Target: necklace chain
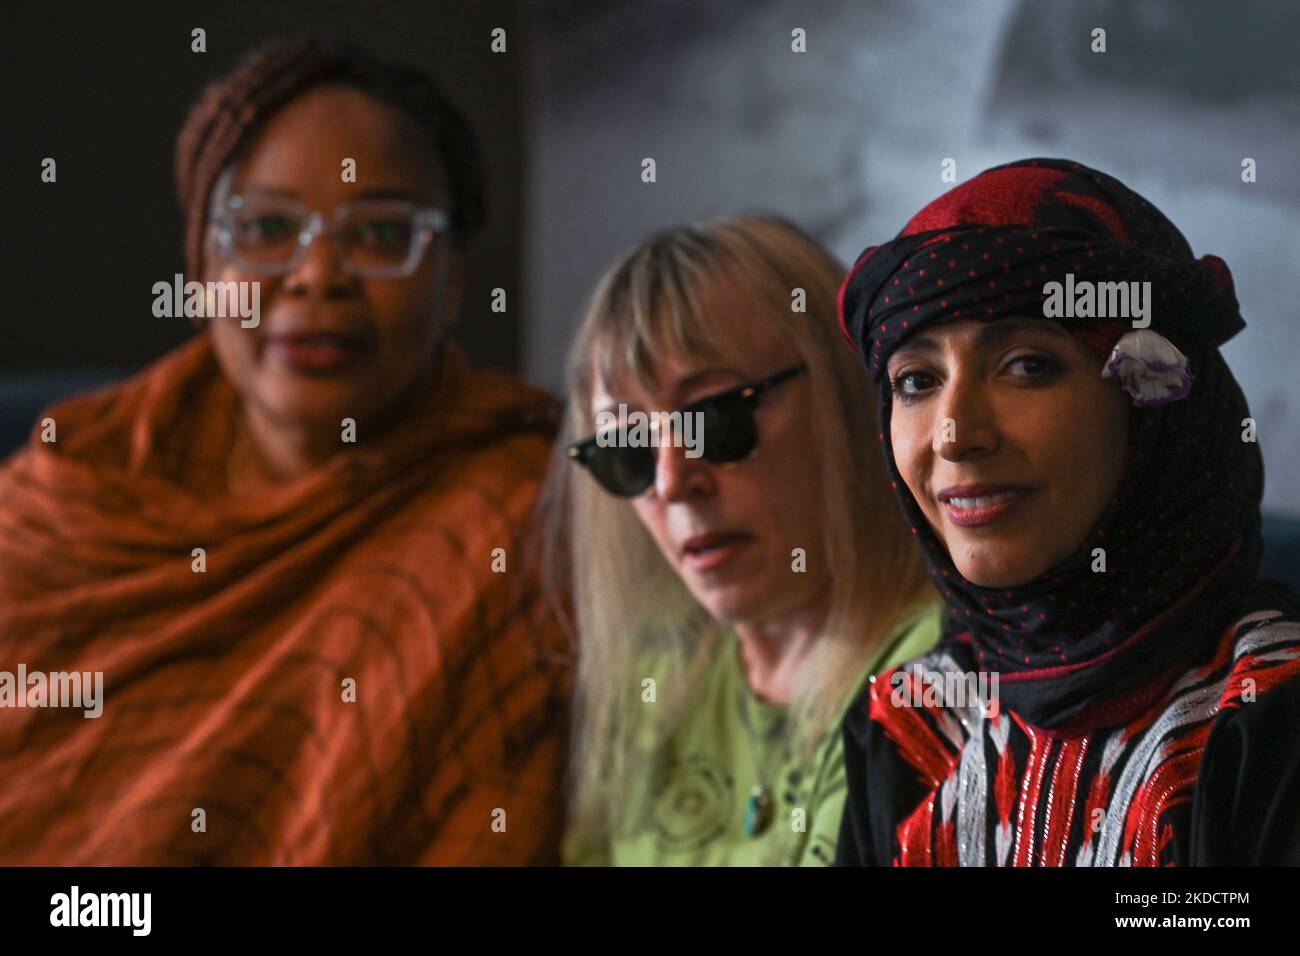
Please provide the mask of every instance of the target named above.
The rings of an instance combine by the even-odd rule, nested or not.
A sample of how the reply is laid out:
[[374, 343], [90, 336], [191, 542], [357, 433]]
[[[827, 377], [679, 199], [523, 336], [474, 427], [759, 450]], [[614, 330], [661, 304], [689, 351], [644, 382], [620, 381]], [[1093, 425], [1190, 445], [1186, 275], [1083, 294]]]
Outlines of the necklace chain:
[[[772, 793], [767, 781], [768, 775], [763, 773], [758, 760], [759, 743], [758, 737], [750, 711], [750, 692], [745, 688], [741, 690], [740, 701], [742, 718], [749, 740], [749, 754], [755, 782], [747, 800], [744, 830], [747, 836], [756, 837], [766, 830], [772, 819], [774, 811]], [[775, 750], [777, 756], [781, 755], [783, 748]], [[768, 753], [766, 763], [772, 759], [772, 755]]]

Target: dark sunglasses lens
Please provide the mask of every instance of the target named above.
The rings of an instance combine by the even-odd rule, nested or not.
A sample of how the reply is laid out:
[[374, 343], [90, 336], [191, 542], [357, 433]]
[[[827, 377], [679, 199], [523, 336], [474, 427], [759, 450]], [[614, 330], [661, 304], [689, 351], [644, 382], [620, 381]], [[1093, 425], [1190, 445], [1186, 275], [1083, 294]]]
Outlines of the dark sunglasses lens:
[[588, 466], [599, 483], [612, 494], [627, 497], [638, 495], [653, 483], [655, 475], [655, 459], [652, 449], [644, 447], [602, 447], [596, 446], [589, 451], [586, 459]]
[[758, 443], [757, 429], [750, 401], [741, 394], [702, 401], [695, 409], [703, 414], [701, 439], [704, 459], [719, 464], [740, 461], [752, 454]]

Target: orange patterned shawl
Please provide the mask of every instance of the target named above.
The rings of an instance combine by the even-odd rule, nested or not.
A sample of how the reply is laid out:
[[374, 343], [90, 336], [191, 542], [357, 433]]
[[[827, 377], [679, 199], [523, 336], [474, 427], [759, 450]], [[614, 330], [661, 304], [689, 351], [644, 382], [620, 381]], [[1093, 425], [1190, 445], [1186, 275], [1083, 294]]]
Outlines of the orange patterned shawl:
[[[103, 672], [103, 715], [87, 719], [81, 710], [0, 706], [0, 864], [523, 864], [555, 861], [563, 817], [562, 780], [571, 659], [526, 572], [524, 532], [547, 458], [555, 410], [548, 396], [502, 374], [469, 371], [453, 347], [442, 350], [437, 385], [406, 402], [390, 427], [264, 498], [236, 498], [223, 489], [238, 399], [216, 365], [206, 336], [201, 336], [122, 385], [53, 407], [57, 441], [46, 444], [39, 433], [0, 470], [0, 672]], [[194, 548], [204, 548], [206, 571], [195, 571]], [[493, 569], [496, 548], [504, 549], [505, 573]], [[355, 680], [355, 703], [344, 700], [348, 678]]]

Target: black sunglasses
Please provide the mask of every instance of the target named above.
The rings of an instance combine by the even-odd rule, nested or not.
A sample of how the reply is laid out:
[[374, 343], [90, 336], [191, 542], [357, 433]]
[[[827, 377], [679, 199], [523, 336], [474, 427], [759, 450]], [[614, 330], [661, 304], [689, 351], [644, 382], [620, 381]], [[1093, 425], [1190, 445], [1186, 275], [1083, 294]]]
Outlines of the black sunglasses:
[[[765, 378], [705, 397], [675, 411], [682, 416], [700, 414], [701, 427], [701, 452], [704, 459], [715, 464], [735, 463], [752, 457], [758, 450], [758, 435], [754, 412], [762, 395], [774, 387], [806, 371], [806, 366], [800, 364], [785, 369]], [[567, 446], [567, 457], [587, 468], [602, 487], [612, 494], [623, 497], [635, 497], [655, 483], [656, 455], [654, 446], [629, 446], [621, 433], [610, 444], [599, 444], [595, 435]]]

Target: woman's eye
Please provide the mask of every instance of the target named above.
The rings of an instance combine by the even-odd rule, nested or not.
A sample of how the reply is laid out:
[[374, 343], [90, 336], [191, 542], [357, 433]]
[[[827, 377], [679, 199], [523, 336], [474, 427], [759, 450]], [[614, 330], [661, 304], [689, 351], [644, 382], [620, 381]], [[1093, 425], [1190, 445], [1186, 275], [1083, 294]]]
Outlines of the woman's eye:
[[275, 238], [288, 234], [291, 230], [290, 222], [286, 217], [278, 216], [264, 217], [258, 220], [258, 229], [264, 237]]
[[1060, 371], [1061, 365], [1053, 359], [1041, 355], [1025, 354], [1013, 357], [1005, 364], [1007, 369], [1017, 368], [1016, 377], [1039, 379], [1048, 377]]
[[282, 240], [294, 234], [295, 230], [293, 221], [287, 217], [280, 215], [265, 215], [248, 220], [243, 227], [244, 238], [259, 242], [272, 242]]
[[354, 230], [356, 237], [363, 245], [384, 246], [408, 243], [411, 229], [409, 224], [398, 220], [373, 219], [360, 222], [356, 225]]
[[892, 393], [904, 402], [911, 400], [927, 389], [932, 388], [935, 384], [934, 377], [926, 372], [913, 370], [901, 372], [891, 380], [891, 387]]

